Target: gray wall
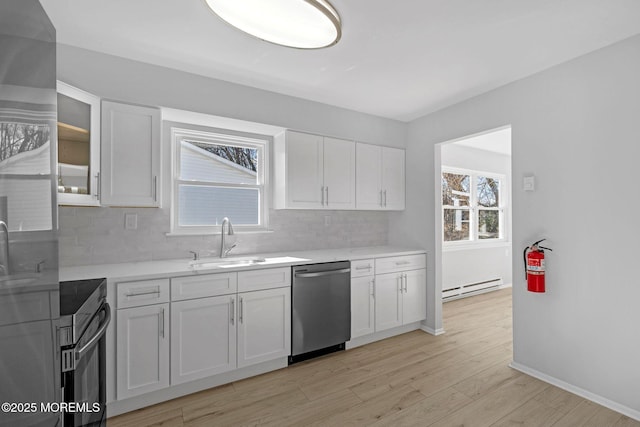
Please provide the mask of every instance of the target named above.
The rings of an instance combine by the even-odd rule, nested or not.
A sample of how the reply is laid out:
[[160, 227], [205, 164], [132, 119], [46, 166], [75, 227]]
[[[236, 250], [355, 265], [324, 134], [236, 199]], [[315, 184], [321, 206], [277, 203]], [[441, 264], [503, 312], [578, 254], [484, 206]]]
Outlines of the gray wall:
[[[637, 238], [640, 234], [640, 223], [635, 218], [640, 206], [636, 188], [638, 160], [640, 156], [640, 35], [414, 121], [409, 127], [407, 159], [408, 181], [407, 210], [394, 217], [390, 227], [390, 241], [416, 244], [428, 250], [428, 265], [434, 265], [434, 144], [510, 124], [512, 128], [513, 222], [514, 251], [519, 251], [536, 239], [546, 237], [553, 252], [547, 254], [547, 294], [528, 293], [524, 285], [522, 260], [516, 255], [513, 259], [514, 289], [514, 360], [517, 365], [571, 388], [640, 419], [640, 338], [637, 331], [640, 320], [640, 288], [637, 277]], [[522, 177], [530, 174], [536, 177], [536, 192], [522, 191]], [[428, 326], [437, 330], [437, 309], [430, 300]], [[429, 269], [428, 286], [432, 296], [436, 286], [434, 269]]]
[[[345, 138], [382, 145], [404, 147], [407, 127], [404, 123], [248, 87], [68, 46], [60, 45], [58, 52], [58, 79], [103, 98], [141, 104], [179, 109]], [[163, 207], [159, 209], [89, 208], [60, 207], [60, 265], [67, 266], [188, 257], [190, 251], [215, 251], [219, 246], [219, 236], [165, 236], [170, 230], [169, 182], [170, 161], [169, 138], [163, 138]], [[388, 233], [388, 213], [353, 211], [278, 211], [270, 210], [270, 233], [242, 234], [237, 236], [237, 246], [232, 253], [243, 253], [385, 245]], [[138, 213], [138, 230], [124, 230], [124, 213]], [[325, 226], [325, 216], [331, 216], [331, 223]]]

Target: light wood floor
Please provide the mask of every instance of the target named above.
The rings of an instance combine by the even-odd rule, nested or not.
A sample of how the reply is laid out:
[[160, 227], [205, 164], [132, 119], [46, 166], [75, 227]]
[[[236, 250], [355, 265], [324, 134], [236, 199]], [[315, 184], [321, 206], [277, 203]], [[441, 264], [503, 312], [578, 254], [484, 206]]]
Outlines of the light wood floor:
[[417, 331], [354, 349], [298, 364], [287, 368], [191, 395], [109, 419], [107, 427], [142, 426], [327, 426], [570, 426], [640, 426], [639, 422], [511, 369], [507, 366], [511, 359], [511, 289], [499, 291], [446, 303], [443, 309], [446, 334], [436, 337]]

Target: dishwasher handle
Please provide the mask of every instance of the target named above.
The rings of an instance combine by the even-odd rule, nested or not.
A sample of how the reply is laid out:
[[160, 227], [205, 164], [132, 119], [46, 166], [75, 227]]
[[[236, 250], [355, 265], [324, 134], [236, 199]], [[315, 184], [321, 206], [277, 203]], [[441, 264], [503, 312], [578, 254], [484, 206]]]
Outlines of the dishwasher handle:
[[306, 278], [319, 277], [337, 274], [350, 273], [351, 269], [349, 268], [345, 268], [343, 269], [331, 270], [327, 270], [318, 272], [304, 273], [295, 273], [294, 276], [300, 278]]

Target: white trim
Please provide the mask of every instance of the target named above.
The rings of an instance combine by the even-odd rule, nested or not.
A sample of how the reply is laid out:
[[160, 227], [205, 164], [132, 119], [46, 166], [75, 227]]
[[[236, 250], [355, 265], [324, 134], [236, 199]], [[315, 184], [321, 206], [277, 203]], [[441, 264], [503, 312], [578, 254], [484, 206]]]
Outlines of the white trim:
[[[508, 214], [508, 196], [509, 192], [507, 179], [507, 175], [503, 174], [441, 165], [440, 177], [437, 181], [440, 186], [440, 191], [439, 204], [441, 212], [445, 209], [458, 209], [469, 212], [469, 240], [449, 241], [444, 241], [444, 226], [439, 236], [443, 243], [443, 250], [451, 248], [460, 247], [470, 248], [475, 247], [484, 247], [488, 244], [504, 243], [509, 241], [507, 222]], [[442, 173], [470, 176], [469, 206], [454, 207], [442, 204]], [[496, 207], [482, 207], [478, 205], [477, 182], [479, 177], [490, 178], [498, 180], [500, 184], [498, 206]], [[481, 210], [498, 212], [500, 225], [499, 232], [502, 237], [490, 239], [478, 239], [478, 229], [479, 213]], [[442, 212], [440, 215], [440, 222], [444, 221], [444, 216]]]
[[579, 396], [636, 420], [640, 422], [640, 411], [633, 409], [581, 388], [548, 375], [522, 364], [513, 361], [508, 365], [514, 369], [562, 389]]
[[[272, 137], [245, 132], [240, 132], [230, 129], [214, 129], [185, 123], [165, 122], [170, 131], [171, 163], [171, 187], [170, 231], [165, 235], [169, 236], [188, 235], [211, 235], [220, 234], [219, 225], [205, 226], [179, 226], [178, 209], [178, 190], [180, 185], [195, 185], [199, 184], [217, 187], [228, 187], [251, 188], [258, 189], [260, 196], [258, 211], [259, 225], [251, 225], [233, 224], [235, 232], [268, 232], [268, 218], [270, 194], [269, 187], [269, 168]], [[212, 182], [202, 183], [180, 180], [180, 155], [183, 139], [220, 145], [231, 145], [257, 149], [259, 162], [256, 174], [256, 184], [244, 185]]]
[[419, 328], [422, 330], [432, 335], [437, 336], [444, 334], [445, 334], [445, 332], [444, 328], [433, 329], [425, 325], [423, 325]]

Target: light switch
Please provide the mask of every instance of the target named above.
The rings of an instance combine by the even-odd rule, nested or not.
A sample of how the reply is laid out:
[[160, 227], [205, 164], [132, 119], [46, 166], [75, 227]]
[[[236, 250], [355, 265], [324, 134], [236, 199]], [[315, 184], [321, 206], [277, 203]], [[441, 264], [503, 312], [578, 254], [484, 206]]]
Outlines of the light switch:
[[533, 176], [525, 176], [523, 179], [523, 190], [526, 191], [535, 191], [535, 177]]
[[125, 215], [125, 229], [132, 230], [137, 229], [137, 214], [133, 213], [128, 213], [126, 214]]

